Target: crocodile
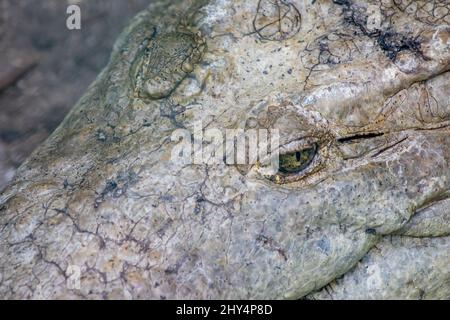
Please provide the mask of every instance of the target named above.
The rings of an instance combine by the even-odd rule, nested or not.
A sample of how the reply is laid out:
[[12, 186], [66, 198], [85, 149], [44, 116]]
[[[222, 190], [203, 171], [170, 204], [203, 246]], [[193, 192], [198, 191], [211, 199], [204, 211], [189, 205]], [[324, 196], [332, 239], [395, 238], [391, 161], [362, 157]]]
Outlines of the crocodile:
[[[116, 42], [109, 63], [55, 131], [19, 168], [14, 179], [0, 196], [0, 298], [9, 299], [450, 299], [450, 6], [447, 1], [372, 0], [155, 0], [132, 20]], [[278, 133], [277, 170], [261, 170], [265, 164], [258, 162], [236, 164], [225, 155], [221, 161], [188, 161], [177, 161], [173, 151], [181, 144], [173, 132], [187, 132], [187, 142], [198, 133], [254, 130]], [[207, 138], [200, 146], [220, 146]]]

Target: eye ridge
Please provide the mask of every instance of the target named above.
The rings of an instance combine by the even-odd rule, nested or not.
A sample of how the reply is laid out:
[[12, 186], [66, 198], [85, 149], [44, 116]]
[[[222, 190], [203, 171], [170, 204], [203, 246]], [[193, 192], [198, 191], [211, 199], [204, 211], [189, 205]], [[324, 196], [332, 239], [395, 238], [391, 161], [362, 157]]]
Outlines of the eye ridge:
[[307, 168], [312, 162], [317, 152], [317, 144], [315, 144], [308, 148], [303, 149], [288, 153], [279, 155], [279, 172], [285, 175], [296, 174], [301, 172]]

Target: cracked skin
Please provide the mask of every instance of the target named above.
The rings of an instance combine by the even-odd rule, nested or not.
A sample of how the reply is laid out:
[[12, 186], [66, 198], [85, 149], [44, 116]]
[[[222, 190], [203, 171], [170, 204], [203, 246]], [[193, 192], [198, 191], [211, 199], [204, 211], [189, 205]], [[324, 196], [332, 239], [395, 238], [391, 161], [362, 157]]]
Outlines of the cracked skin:
[[[358, 0], [274, 1], [175, 1], [157, 0], [132, 20], [116, 43], [109, 64], [49, 139], [43, 143], [19, 169], [15, 178], [0, 197], [0, 297], [7, 299], [165, 299], [181, 298], [344, 299], [450, 299], [450, 169], [450, 26], [448, 1], [362, 1]], [[255, 166], [180, 164], [170, 161], [172, 132], [179, 127], [192, 130], [199, 119], [208, 128], [278, 128], [281, 145], [295, 154], [285, 155], [290, 168], [272, 177], [261, 175]], [[165, 76], [161, 95], [150, 94], [157, 87], [155, 69]], [[141, 91], [149, 90], [151, 99], [135, 95], [137, 82]], [[79, 286], [72, 287], [74, 265], [79, 271]], [[298, 161], [312, 155], [307, 164], [294, 171]], [[198, 49], [197, 36], [205, 45]]]

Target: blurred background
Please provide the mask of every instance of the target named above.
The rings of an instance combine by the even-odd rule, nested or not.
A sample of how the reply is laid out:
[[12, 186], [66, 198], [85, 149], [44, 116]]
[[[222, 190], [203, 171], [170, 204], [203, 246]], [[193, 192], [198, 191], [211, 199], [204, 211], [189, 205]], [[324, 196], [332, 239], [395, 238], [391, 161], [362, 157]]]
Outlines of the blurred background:
[[[16, 169], [39, 144], [54, 130], [108, 61], [115, 40], [130, 18], [149, 4], [149, 0], [0, 0], [0, 193], [13, 177]], [[67, 7], [73, 3], [81, 7], [81, 30], [68, 30], [66, 26]]]

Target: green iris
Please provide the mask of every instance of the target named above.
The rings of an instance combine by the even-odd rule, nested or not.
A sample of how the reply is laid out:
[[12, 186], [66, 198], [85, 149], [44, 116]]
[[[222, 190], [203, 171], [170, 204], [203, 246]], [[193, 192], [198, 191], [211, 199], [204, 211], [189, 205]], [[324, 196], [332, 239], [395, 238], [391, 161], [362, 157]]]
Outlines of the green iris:
[[317, 150], [317, 146], [312, 147], [308, 148], [302, 150], [284, 154], [279, 155], [279, 171], [284, 174], [289, 174], [298, 173], [302, 171], [309, 166], [313, 159]]

